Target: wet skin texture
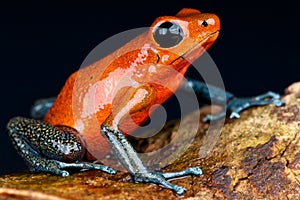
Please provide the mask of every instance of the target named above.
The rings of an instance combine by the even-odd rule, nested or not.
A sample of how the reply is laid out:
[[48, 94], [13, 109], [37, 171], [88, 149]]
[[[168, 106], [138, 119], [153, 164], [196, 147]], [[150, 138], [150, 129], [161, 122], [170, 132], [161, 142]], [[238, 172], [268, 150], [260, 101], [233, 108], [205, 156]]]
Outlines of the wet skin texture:
[[213, 14], [201, 13], [197, 10], [191, 9], [183, 9], [175, 16], [166, 16], [157, 18], [153, 23], [149, 31], [140, 35], [110, 55], [72, 74], [67, 80], [61, 91], [55, 99], [51, 98], [37, 101], [31, 112], [33, 119], [18, 117], [11, 119], [7, 126], [8, 132], [15, 147], [23, 158], [31, 171], [40, 171], [49, 172], [63, 176], [69, 175], [65, 168], [92, 169], [101, 170], [110, 174], [116, 174], [115, 170], [109, 167], [93, 163], [93, 161], [100, 159], [111, 150], [130, 174], [134, 182], [154, 183], [172, 190], [179, 195], [185, 193], [185, 188], [170, 183], [168, 179], [189, 175], [202, 175], [200, 167], [189, 168], [179, 172], [162, 173], [149, 171], [142, 163], [131, 145], [127, 141], [125, 136], [133, 131], [149, 117], [150, 108], [154, 105], [164, 103], [179, 87], [187, 91], [196, 93], [201, 100], [208, 101], [213, 98], [216, 103], [222, 104], [227, 103], [227, 107], [219, 114], [215, 116], [206, 116], [205, 121], [218, 119], [228, 114], [230, 118], [238, 118], [241, 111], [251, 106], [268, 104], [272, 103], [279, 107], [284, 103], [279, 99], [279, 95], [271, 92], [252, 98], [237, 98], [230, 93], [198, 81], [189, 79], [183, 82], [183, 76], [191, 63], [213, 44], [219, 34], [220, 22], [217, 16]]

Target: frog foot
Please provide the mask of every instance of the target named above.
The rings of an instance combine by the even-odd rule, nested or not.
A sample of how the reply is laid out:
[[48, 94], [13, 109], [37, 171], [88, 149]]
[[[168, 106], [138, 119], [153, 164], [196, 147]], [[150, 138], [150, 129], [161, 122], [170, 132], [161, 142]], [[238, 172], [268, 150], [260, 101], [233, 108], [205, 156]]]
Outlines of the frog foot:
[[139, 173], [135, 173], [132, 177], [132, 181], [138, 183], [153, 183], [172, 190], [177, 194], [180, 195], [184, 194], [186, 191], [185, 187], [178, 186], [170, 183], [167, 179], [174, 179], [180, 177], [192, 175], [196, 175], [198, 176], [202, 174], [202, 170], [198, 167], [193, 167], [195, 168], [189, 168], [185, 170], [178, 172], [165, 172], [167, 173], [159, 172], [153, 172]]
[[264, 105], [273, 104], [277, 107], [283, 106], [284, 102], [280, 99], [280, 95], [276, 93], [270, 91], [265, 93], [264, 94], [253, 97], [243, 98], [237, 98], [235, 97], [229, 101], [227, 105], [221, 112], [216, 115], [207, 115], [203, 120], [203, 122], [212, 121], [220, 119], [228, 115], [230, 119], [239, 118], [240, 116], [240, 112], [251, 107], [256, 106], [260, 106]]
[[74, 168], [82, 170], [91, 170], [91, 169], [95, 170], [99, 170], [112, 175], [116, 174], [115, 170], [109, 167], [102, 165], [93, 163], [83, 162], [71, 163], [67, 163], [55, 160], [50, 160], [42, 158], [40, 159], [35, 158], [35, 160], [39, 163], [36, 165], [29, 164], [29, 170], [32, 172], [42, 172], [40, 171], [48, 172], [59, 175], [63, 177], [65, 177], [69, 176], [69, 172], [64, 169], [70, 168]]

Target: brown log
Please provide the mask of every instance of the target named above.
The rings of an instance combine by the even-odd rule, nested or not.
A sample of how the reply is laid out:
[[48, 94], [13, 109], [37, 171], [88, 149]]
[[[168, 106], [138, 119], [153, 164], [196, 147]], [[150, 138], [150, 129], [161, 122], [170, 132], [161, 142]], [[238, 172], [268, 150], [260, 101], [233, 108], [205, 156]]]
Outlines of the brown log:
[[[221, 132], [212, 130], [208, 135], [207, 131], [210, 125], [201, 123], [197, 135], [190, 146], [181, 157], [167, 167], [162, 171], [176, 171], [195, 166], [200, 166], [203, 171], [203, 175], [199, 177], [188, 177], [171, 182], [187, 188], [187, 193], [180, 199], [300, 199], [300, 83], [295, 83], [286, 89], [286, 94], [283, 99], [287, 105], [278, 108], [273, 105], [252, 108], [242, 112], [240, 119], [227, 120]], [[58, 176], [42, 173], [33, 174], [28, 172], [23, 172], [0, 176], [0, 199], [110, 199], [177, 199], [178, 197], [171, 191], [152, 184], [136, 184], [122, 181], [128, 174], [122, 172], [115, 176], [111, 176], [97, 171], [85, 171], [83, 172], [74, 172], [68, 177], [63, 178]], [[177, 133], [179, 121], [172, 121], [167, 124], [161, 133], [150, 139], [133, 141], [137, 146], [138, 151], [151, 151], [159, 148], [172, 140]], [[191, 122], [199, 117], [192, 113], [184, 118], [184, 132], [189, 133], [194, 127]], [[208, 108], [202, 108], [202, 114]]]

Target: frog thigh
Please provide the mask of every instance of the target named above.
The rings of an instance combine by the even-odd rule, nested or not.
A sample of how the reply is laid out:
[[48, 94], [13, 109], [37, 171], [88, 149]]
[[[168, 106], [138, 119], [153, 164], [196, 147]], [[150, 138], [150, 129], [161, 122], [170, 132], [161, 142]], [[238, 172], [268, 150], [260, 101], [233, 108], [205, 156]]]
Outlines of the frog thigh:
[[92, 163], [87, 163], [81, 161], [86, 151], [85, 146], [81, 139], [79, 137], [76, 130], [72, 128], [64, 126], [59, 126], [55, 127], [50, 124], [37, 120], [20, 117], [12, 118], [7, 125], [8, 134], [10, 137], [14, 146], [18, 152], [23, 158], [28, 166], [30, 171], [35, 172], [41, 172], [39, 171], [49, 172], [60, 175], [64, 177], [69, 175], [68, 171], [62, 170], [65, 168], [94, 169], [100, 170], [112, 174], [116, 173], [115, 170], [108, 167]]

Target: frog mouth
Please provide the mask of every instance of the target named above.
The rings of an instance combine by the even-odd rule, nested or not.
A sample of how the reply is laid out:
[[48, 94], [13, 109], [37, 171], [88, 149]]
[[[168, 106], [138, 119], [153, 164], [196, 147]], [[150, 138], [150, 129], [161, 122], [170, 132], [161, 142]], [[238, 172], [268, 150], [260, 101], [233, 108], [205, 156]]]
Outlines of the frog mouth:
[[[178, 71], [182, 70], [183, 68], [187, 67], [192, 63], [206, 51], [213, 43], [218, 36], [219, 34], [219, 30], [216, 31], [208, 35], [187, 51], [177, 58], [170, 63], [173, 65], [178, 65]], [[209, 42], [210, 39], [213, 39], [212, 42]]]

